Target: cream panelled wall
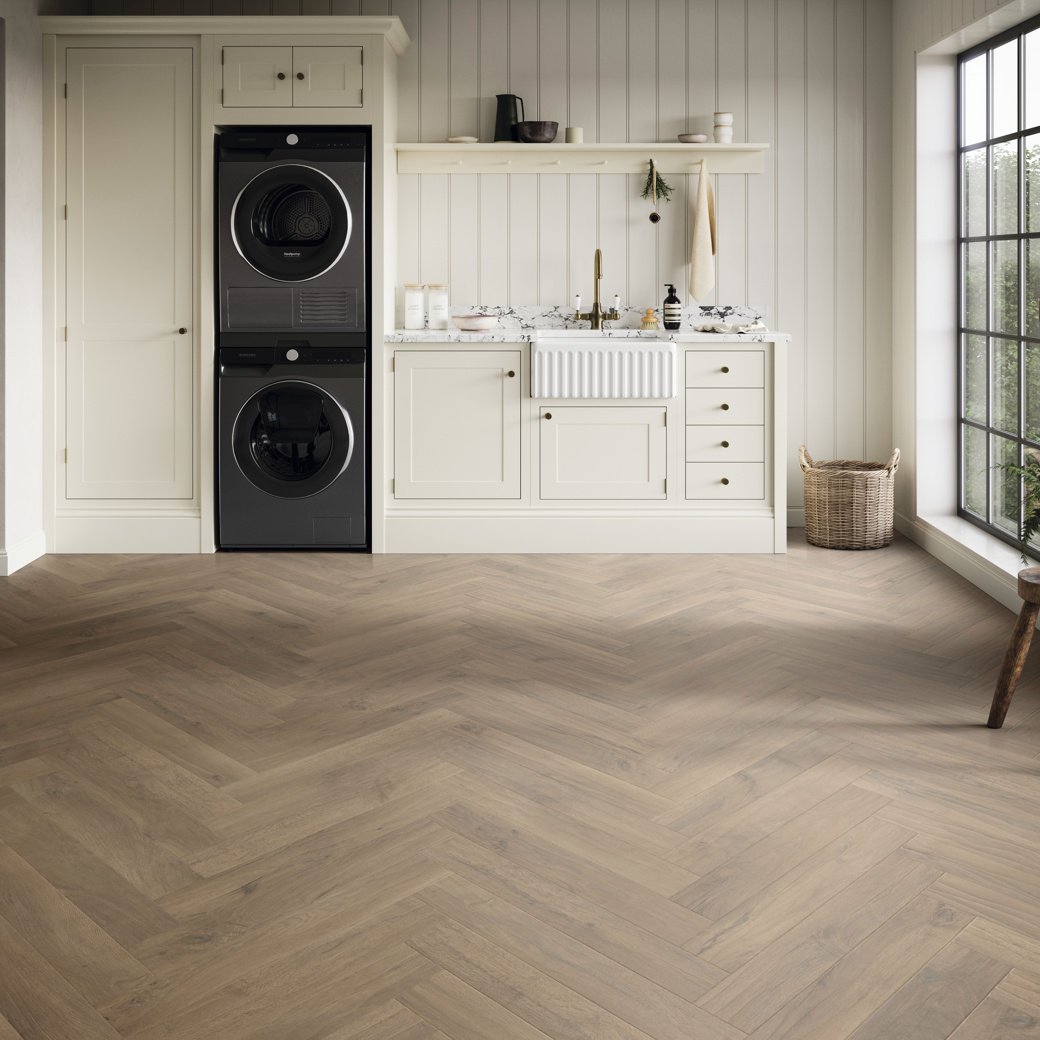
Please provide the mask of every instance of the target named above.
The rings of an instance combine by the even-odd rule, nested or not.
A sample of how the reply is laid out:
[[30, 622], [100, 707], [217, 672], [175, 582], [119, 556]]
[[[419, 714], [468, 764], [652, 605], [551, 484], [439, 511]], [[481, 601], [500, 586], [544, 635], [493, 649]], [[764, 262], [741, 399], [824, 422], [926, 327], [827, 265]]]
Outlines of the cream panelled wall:
[[[735, 139], [770, 143], [762, 176], [717, 176], [719, 247], [717, 286], [710, 303], [761, 305], [771, 327], [793, 333], [790, 379], [790, 498], [799, 505], [802, 484], [792, 454], [803, 439], [817, 456], [886, 457], [891, 447], [890, 312], [890, 0], [92, 0], [95, 14], [398, 14], [413, 40], [400, 65], [400, 140], [435, 141], [464, 133], [492, 139], [495, 93], [511, 92], [524, 97], [529, 117], [583, 128], [586, 141], [671, 141], [684, 129], [709, 129], [716, 108], [735, 113]], [[454, 303], [567, 305], [576, 291], [590, 299], [593, 249], [604, 250], [604, 290], [637, 307], [660, 306], [666, 280], [685, 286], [693, 179], [674, 178], [676, 192], [659, 225], [650, 224], [638, 177], [607, 175], [410, 175], [399, 178], [399, 283], [449, 281]]]

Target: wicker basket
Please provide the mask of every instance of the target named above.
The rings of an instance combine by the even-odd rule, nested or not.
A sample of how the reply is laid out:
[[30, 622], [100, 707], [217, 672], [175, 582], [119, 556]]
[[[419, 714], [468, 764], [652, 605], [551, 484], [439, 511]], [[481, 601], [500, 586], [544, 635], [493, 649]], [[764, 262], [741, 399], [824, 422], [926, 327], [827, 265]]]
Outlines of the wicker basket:
[[806, 531], [809, 544], [834, 549], [875, 549], [889, 545], [893, 539], [894, 481], [900, 458], [900, 450], [894, 449], [888, 463], [839, 460], [815, 462], [803, 445], [798, 450], [799, 463], [804, 474]]

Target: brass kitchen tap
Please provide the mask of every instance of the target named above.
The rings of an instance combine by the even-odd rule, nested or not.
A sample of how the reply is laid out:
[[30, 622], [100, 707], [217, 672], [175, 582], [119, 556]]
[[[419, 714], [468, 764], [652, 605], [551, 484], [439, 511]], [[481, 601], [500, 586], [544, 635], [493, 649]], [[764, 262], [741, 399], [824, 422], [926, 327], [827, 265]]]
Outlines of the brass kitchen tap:
[[594, 258], [594, 301], [592, 309], [588, 312], [583, 313], [577, 308], [575, 315], [576, 320], [590, 320], [592, 330], [602, 330], [604, 321], [619, 321], [621, 316], [616, 307], [606, 311], [600, 305], [600, 284], [602, 276], [602, 257], [601, 248], [596, 248]]

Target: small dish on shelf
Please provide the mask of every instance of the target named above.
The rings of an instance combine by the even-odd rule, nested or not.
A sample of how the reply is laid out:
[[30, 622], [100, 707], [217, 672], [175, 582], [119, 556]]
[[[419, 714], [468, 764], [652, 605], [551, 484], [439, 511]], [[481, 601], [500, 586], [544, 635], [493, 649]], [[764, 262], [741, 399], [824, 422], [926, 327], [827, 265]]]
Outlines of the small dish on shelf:
[[474, 136], [452, 136], [447, 139], [447, 143], [478, 143], [478, 138]]
[[521, 121], [516, 124], [517, 135], [521, 143], [552, 143], [557, 136], [559, 125], [558, 121]]
[[466, 314], [468, 315], [454, 315], [452, 319], [459, 331], [474, 332], [487, 331], [495, 327], [498, 318], [494, 315]]
[[704, 143], [708, 141], [708, 135], [704, 133], [682, 133], [677, 135], [678, 139], [681, 143], [694, 144]]

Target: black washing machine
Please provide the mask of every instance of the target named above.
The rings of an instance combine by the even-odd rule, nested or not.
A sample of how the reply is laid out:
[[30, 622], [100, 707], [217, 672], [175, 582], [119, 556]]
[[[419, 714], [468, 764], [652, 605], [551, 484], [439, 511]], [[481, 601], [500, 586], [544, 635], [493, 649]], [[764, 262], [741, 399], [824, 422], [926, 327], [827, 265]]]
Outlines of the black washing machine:
[[364, 549], [368, 546], [366, 433], [366, 350], [298, 347], [250, 348], [224, 346], [219, 351], [217, 464], [218, 474], [218, 542], [222, 548], [320, 548]]
[[369, 243], [368, 239], [370, 127], [284, 127], [222, 128], [216, 139], [217, 289], [220, 345], [273, 346], [287, 333], [305, 336], [310, 346], [349, 347], [367, 345]]

